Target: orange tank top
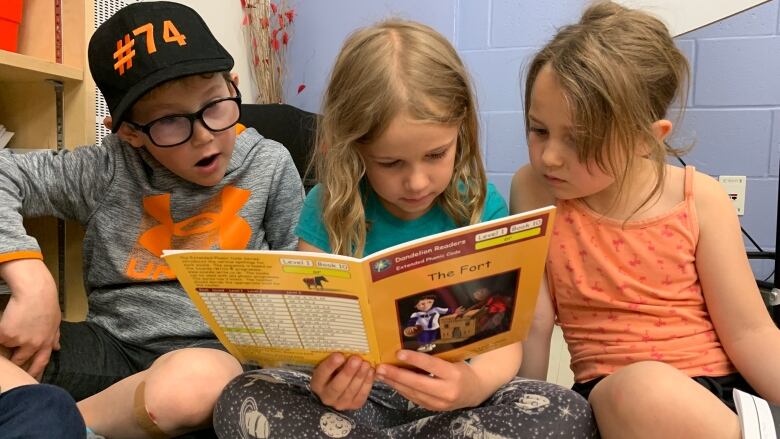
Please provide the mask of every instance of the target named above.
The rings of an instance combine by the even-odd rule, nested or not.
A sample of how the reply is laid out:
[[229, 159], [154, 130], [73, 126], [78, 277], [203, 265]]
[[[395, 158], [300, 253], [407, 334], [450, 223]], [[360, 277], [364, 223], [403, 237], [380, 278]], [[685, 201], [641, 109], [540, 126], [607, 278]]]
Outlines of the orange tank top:
[[695, 265], [695, 254], [699, 233], [694, 202], [693, 167], [685, 167], [685, 200], [666, 213], [649, 219], [624, 222], [606, 218], [591, 210], [581, 200], [560, 200], [547, 263], [547, 276], [557, 319], [569, 348], [575, 381], [582, 382], [610, 374], [624, 366], [640, 361], [652, 360], [664, 362], [691, 376], [722, 376], [735, 372], [715, 332], [704, 301]]

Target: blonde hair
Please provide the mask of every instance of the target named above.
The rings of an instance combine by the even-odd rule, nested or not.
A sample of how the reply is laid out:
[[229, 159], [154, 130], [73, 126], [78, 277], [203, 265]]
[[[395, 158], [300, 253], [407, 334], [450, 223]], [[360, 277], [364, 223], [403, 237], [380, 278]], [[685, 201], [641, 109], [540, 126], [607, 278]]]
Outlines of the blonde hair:
[[358, 149], [380, 137], [395, 116], [404, 112], [413, 119], [429, 123], [459, 124], [453, 176], [448, 187], [436, 201], [458, 226], [479, 222], [484, 205], [487, 182], [479, 148], [477, 110], [472, 86], [465, 68], [452, 45], [439, 33], [427, 26], [414, 22], [392, 19], [359, 30], [348, 37], [337, 58], [324, 97], [322, 115], [318, 123], [317, 150], [312, 160], [321, 189], [323, 220], [333, 253], [359, 256], [363, 254], [367, 232], [364, 204], [367, 193], [360, 193], [366, 169]]
[[[665, 174], [665, 160], [667, 156], [683, 154], [684, 149], [675, 149], [655, 137], [651, 128], [653, 123], [664, 118], [670, 105], [678, 97], [681, 105], [680, 118], [686, 99], [687, 85], [690, 73], [687, 59], [676, 46], [665, 25], [655, 17], [641, 11], [629, 9], [609, 1], [592, 4], [583, 14], [579, 22], [562, 28], [556, 35], [534, 58], [529, 67], [525, 87], [525, 115], [526, 135], [529, 134], [529, 111], [532, 88], [539, 71], [548, 64], [557, 78], [573, 114], [574, 134], [580, 162], [586, 163], [594, 162], [602, 171], [616, 178], [620, 194], [626, 182], [627, 172], [640, 148], [646, 148], [646, 156], [655, 164], [656, 180], [653, 189], [647, 198], [639, 205], [638, 210], [661, 191]], [[620, 167], [618, 157], [625, 159], [624, 166]]]

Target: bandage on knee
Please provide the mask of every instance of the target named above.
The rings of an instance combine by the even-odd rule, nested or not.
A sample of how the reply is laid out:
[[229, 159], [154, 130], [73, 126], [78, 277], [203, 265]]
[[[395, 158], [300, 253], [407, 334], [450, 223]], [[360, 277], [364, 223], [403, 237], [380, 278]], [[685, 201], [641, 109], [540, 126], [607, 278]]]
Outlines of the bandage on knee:
[[134, 405], [133, 410], [135, 419], [137, 423], [144, 431], [149, 436], [154, 439], [167, 439], [171, 437], [159, 428], [146, 409], [145, 402], [145, 382], [141, 382], [136, 389], [134, 399]]

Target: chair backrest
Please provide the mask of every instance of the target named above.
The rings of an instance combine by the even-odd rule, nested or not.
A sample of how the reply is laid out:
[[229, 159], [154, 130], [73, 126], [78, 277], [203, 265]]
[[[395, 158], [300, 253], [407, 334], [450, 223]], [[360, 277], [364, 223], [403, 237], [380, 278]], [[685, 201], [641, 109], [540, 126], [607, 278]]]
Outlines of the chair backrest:
[[316, 136], [317, 115], [286, 104], [242, 104], [240, 122], [245, 126], [255, 128], [262, 136], [279, 142], [287, 148], [291, 155], [307, 192], [315, 185], [314, 175], [307, 175], [307, 170]]

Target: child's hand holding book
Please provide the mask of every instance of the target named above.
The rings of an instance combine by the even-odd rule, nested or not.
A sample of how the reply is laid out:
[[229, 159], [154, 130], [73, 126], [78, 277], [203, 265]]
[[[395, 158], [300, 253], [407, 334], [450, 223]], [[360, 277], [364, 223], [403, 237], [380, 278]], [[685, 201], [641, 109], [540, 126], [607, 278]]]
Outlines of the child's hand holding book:
[[322, 403], [339, 411], [360, 409], [364, 405], [371, 390], [374, 380], [374, 370], [369, 363], [354, 355], [348, 358], [340, 353], [333, 353], [315, 367], [311, 381], [311, 389], [320, 399]]

